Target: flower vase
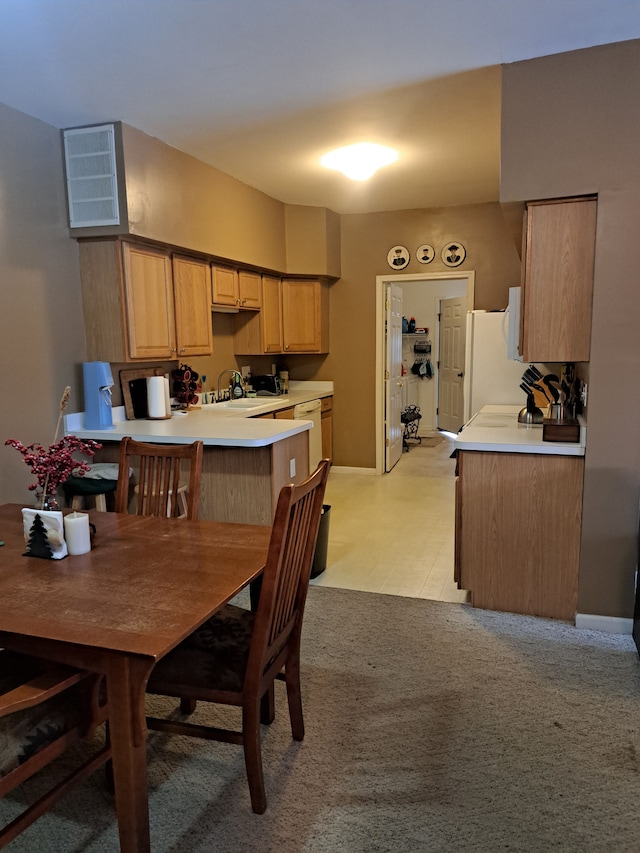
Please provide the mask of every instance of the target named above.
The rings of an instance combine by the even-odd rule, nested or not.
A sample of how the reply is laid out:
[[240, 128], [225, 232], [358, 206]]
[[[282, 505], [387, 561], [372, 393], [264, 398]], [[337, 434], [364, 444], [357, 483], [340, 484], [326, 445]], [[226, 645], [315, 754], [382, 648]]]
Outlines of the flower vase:
[[46, 511], [55, 511], [59, 510], [59, 503], [56, 494], [50, 493], [43, 496], [39, 492], [34, 508]]

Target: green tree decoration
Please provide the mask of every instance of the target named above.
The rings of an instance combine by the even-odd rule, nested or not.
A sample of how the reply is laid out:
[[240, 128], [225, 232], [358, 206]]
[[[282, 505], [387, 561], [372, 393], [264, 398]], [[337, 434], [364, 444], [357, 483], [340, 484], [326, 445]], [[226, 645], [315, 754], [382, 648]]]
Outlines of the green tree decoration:
[[46, 559], [53, 559], [53, 553], [47, 537], [47, 532], [41, 517], [37, 512], [29, 532], [29, 538], [27, 550], [22, 556], [31, 556]]

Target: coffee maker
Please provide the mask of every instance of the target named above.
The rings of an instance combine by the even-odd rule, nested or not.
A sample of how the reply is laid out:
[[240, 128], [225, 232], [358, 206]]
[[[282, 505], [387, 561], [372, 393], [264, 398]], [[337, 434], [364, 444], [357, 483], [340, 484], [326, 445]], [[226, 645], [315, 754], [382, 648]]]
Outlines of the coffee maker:
[[113, 379], [110, 364], [106, 362], [84, 362], [83, 367], [85, 415], [85, 429], [113, 429], [112, 412], [112, 393]]

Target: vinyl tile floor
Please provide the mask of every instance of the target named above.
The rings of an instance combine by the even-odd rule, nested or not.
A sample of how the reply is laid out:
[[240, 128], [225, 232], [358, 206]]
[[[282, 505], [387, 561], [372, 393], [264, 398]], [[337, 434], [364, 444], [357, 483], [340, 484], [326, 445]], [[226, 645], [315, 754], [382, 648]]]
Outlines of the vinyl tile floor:
[[453, 579], [454, 563], [454, 460], [450, 458], [454, 440], [439, 433], [423, 437], [421, 444], [412, 444], [391, 472], [380, 476], [331, 470], [324, 501], [331, 506], [326, 570], [310, 583], [318, 585], [462, 603], [469, 600], [467, 591], [458, 589]]

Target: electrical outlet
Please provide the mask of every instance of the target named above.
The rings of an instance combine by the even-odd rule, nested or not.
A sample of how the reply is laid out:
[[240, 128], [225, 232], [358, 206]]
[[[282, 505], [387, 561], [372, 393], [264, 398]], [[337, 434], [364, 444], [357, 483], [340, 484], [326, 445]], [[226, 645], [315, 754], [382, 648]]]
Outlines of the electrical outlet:
[[581, 392], [580, 394], [581, 400], [583, 407], [586, 407], [587, 403], [587, 383], [583, 382]]
[[246, 365], [241, 367], [241, 372], [243, 380], [247, 380], [251, 375], [251, 370], [250, 366]]
[[296, 473], [296, 462], [295, 458], [291, 458], [289, 463], [290, 475], [291, 478], [295, 477]]

